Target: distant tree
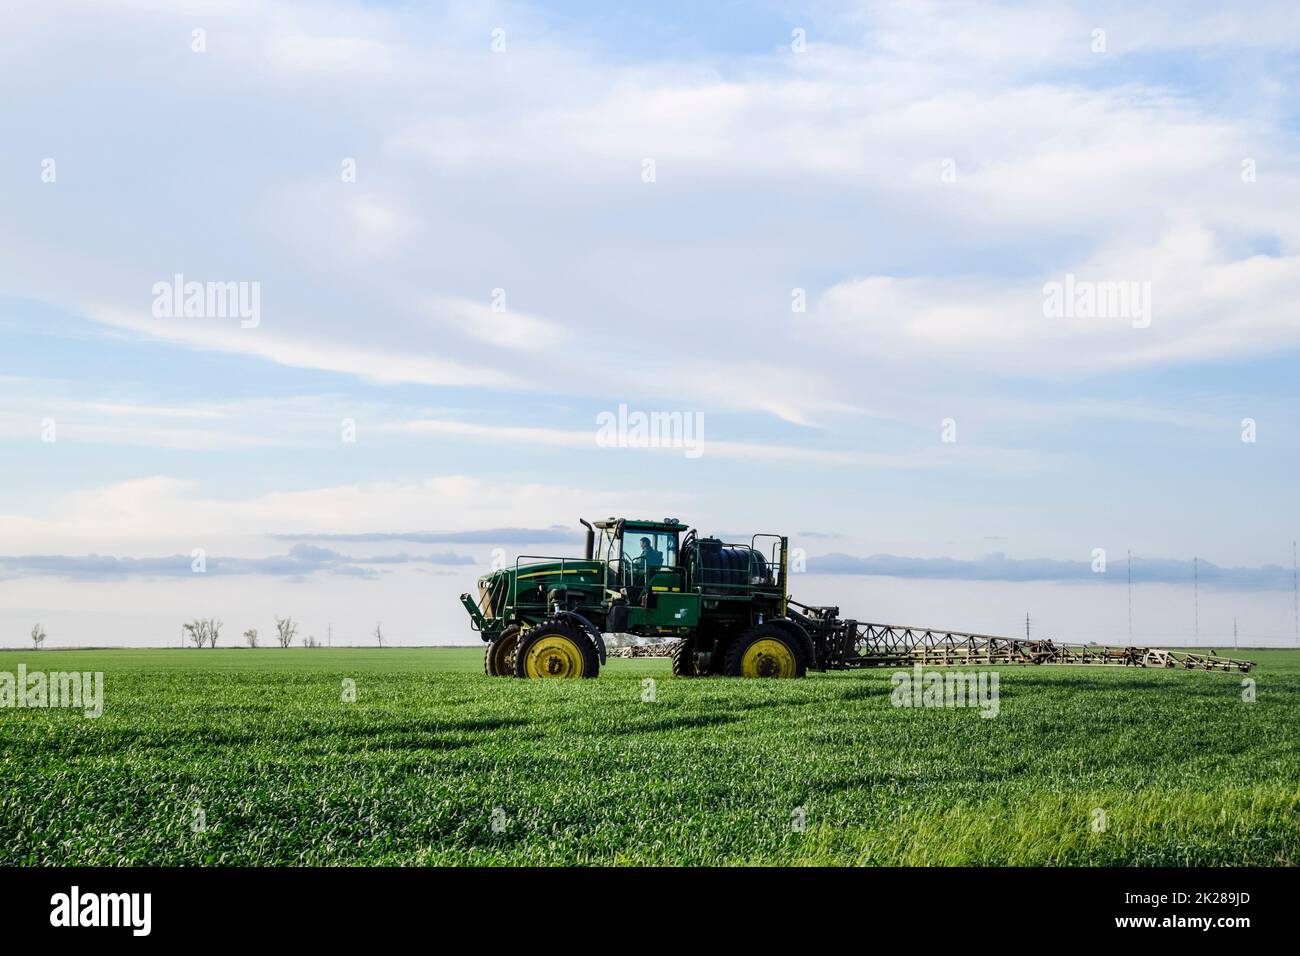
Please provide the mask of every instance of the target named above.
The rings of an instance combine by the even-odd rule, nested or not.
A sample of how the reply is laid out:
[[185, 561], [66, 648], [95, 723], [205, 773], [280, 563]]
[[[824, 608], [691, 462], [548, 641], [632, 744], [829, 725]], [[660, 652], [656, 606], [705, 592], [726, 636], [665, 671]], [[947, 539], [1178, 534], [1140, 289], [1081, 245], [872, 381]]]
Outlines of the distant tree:
[[38, 623], [31, 629], [31, 638], [33, 641], [35, 649], [41, 649], [46, 637], [46, 633], [41, 625]]
[[215, 648], [223, 623], [213, 617], [207, 620], [197, 619], [183, 625], [184, 633], [198, 648], [209, 647]]
[[277, 640], [281, 648], [285, 648], [289, 647], [296, 633], [297, 627], [290, 616], [283, 619], [277, 617], [275, 620], [275, 625], [277, 633]]
[[381, 626], [380, 624], [377, 624], [374, 634], [376, 638], [379, 647], [383, 648], [383, 638]]
[[309, 635], [304, 641], [304, 646], [308, 648], [316, 648], [320, 646], [314, 635]]
[[243, 635], [249, 648], [256, 648], [258, 645], [258, 631], [254, 628], [250, 628], [245, 631]]
[[206, 645], [207, 631], [207, 627], [206, 622], [197, 619], [182, 625], [186, 635], [194, 643], [197, 648], [201, 648]]

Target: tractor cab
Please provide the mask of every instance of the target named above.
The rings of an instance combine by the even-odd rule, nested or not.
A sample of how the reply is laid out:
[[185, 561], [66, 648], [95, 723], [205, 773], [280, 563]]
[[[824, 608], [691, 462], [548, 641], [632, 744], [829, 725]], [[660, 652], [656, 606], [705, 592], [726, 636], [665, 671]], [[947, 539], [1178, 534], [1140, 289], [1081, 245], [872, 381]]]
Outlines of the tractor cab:
[[675, 519], [658, 521], [610, 518], [593, 524], [593, 532], [590, 536], [588, 558], [605, 562], [609, 570], [608, 587], [615, 590], [625, 590], [630, 601], [638, 602], [648, 593], [659, 591], [681, 591], [685, 572], [678, 559], [680, 536], [685, 527]]

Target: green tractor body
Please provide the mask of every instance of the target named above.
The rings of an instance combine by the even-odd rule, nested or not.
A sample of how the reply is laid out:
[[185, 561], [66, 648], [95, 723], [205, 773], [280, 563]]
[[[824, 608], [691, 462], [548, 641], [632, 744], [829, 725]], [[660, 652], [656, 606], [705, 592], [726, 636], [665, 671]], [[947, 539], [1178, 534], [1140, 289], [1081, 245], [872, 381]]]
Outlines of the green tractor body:
[[788, 630], [790, 649], [765, 645], [782, 658], [774, 663], [755, 651], [750, 669], [784, 669], [801, 672], [814, 663], [808, 634], [786, 616], [787, 538], [773, 534], [755, 534], [748, 543], [737, 544], [700, 536], [675, 519], [657, 521], [611, 518], [589, 524], [585, 557], [569, 558], [522, 555], [512, 565], [495, 570], [479, 580], [477, 599], [467, 594], [460, 596], [475, 627], [489, 645], [485, 669], [491, 674], [533, 676], [515, 649], [558, 628], [557, 646], [575, 633], [588, 642], [600, 664], [606, 660], [604, 633], [628, 634], [682, 642], [674, 655], [674, 670], [682, 675], [724, 673], [726, 650], [739, 637], [769, 623]]

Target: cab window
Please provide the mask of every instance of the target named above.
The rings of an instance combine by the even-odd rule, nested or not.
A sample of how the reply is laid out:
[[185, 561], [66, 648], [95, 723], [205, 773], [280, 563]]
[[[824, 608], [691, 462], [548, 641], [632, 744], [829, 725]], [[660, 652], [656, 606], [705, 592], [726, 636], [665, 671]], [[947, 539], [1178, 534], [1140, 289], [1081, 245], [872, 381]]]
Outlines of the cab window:
[[612, 561], [618, 559], [618, 541], [614, 529], [606, 528], [601, 531], [597, 539], [594, 557], [599, 560]]
[[623, 562], [626, 567], [642, 572], [675, 567], [677, 558], [677, 533], [642, 530], [625, 529], [623, 539]]

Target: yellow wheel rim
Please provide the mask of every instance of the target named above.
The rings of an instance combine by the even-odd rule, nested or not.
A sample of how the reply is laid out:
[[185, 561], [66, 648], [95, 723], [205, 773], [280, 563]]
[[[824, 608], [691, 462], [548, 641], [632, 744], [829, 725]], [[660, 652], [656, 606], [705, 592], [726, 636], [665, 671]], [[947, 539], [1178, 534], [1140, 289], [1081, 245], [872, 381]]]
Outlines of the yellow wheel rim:
[[560, 635], [544, 635], [531, 644], [525, 656], [524, 665], [525, 675], [529, 678], [580, 678], [583, 673], [583, 659], [579, 646], [572, 640]]
[[744, 677], [771, 677], [792, 678], [796, 676], [797, 669], [795, 655], [788, 645], [777, 639], [761, 639], [751, 644], [743, 653], [741, 670]]

